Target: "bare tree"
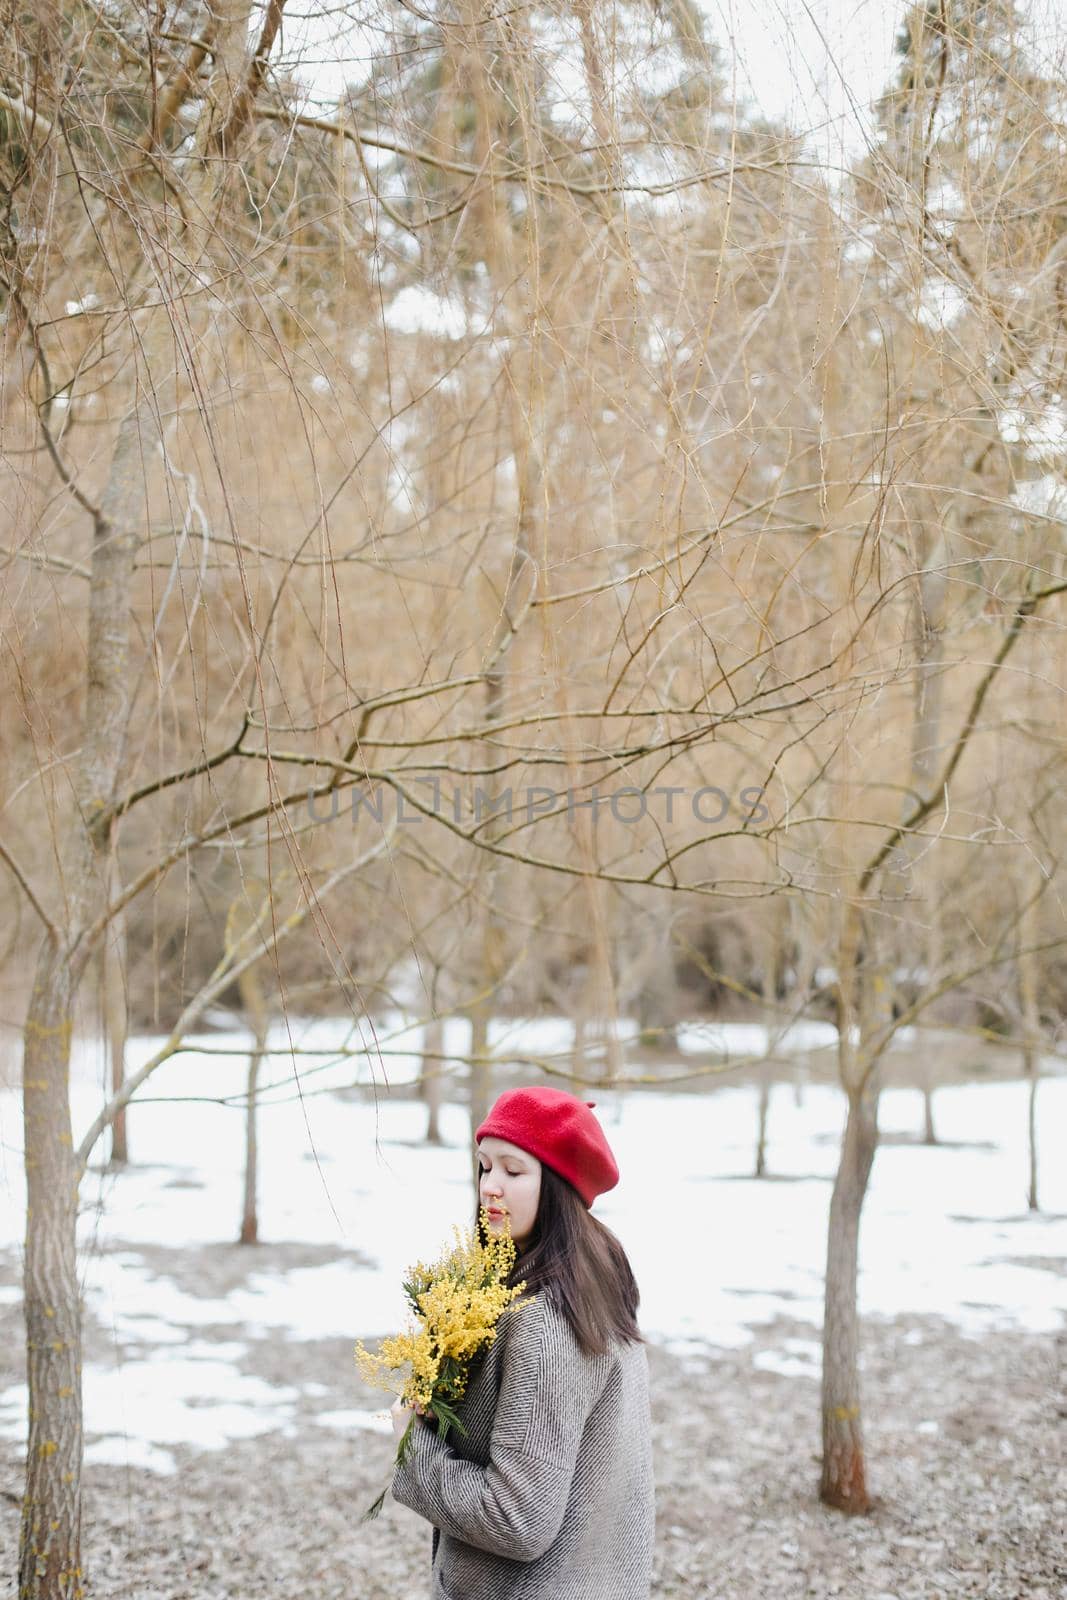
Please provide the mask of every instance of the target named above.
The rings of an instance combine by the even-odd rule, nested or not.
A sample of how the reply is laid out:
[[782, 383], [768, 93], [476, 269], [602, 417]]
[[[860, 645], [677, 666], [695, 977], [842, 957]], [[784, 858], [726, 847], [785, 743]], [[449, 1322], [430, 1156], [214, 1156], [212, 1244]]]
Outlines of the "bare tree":
[[[252, 1036], [252, 1047], [249, 1055], [245, 1113], [245, 1150], [243, 1207], [238, 1237], [240, 1244], [256, 1244], [259, 1238], [258, 1207], [258, 1154], [257, 1099], [259, 1074], [268, 1043], [270, 1027], [270, 1017], [260, 962], [243, 967], [237, 980], [244, 1021]], [[227, 955], [231, 957], [240, 940], [257, 937], [267, 904], [266, 886], [246, 881], [241, 892], [234, 900], [227, 915], [224, 940]]]

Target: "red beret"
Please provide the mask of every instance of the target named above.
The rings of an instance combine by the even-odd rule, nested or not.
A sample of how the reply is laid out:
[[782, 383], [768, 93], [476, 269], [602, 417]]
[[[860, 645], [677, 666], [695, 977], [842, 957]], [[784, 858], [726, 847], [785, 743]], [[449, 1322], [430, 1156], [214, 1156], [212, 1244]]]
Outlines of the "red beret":
[[583, 1101], [566, 1091], [546, 1086], [517, 1088], [501, 1094], [475, 1133], [475, 1143], [487, 1135], [503, 1139], [534, 1155], [577, 1188], [588, 1208], [597, 1194], [611, 1190], [619, 1182], [619, 1171], [601, 1126], [591, 1112], [595, 1102]]

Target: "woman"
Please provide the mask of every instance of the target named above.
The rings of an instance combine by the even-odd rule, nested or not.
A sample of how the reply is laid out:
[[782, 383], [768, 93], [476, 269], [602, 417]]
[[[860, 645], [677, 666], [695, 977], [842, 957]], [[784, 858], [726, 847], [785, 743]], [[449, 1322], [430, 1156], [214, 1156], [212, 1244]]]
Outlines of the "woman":
[[[433, 1524], [431, 1600], [648, 1600], [655, 1528], [647, 1353], [636, 1323], [639, 1294], [622, 1244], [589, 1212], [593, 1199], [618, 1183], [618, 1168], [590, 1103], [559, 1089], [533, 1086], [504, 1092], [476, 1132], [480, 1165], [479, 1197], [495, 1233], [509, 1221], [518, 1252], [511, 1283], [526, 1282], [526, 1292], [502, 1317], [495, 1340], [473, 1364], [467, 1394], [456, 1410], [468, 1432], [442, 1442], [431, 1420], [414, 1425], [404, 1465], [393, 1472], [393, 1496]], [[392, 1413], [398, 1436], [407, 1425], [410, 1412], [397, 1401]]]

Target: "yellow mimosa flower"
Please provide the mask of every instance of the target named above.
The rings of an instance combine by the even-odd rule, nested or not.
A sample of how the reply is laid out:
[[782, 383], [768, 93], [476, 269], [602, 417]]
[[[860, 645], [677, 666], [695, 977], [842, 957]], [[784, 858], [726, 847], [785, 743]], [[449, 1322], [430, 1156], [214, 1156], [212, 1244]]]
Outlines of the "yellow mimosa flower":
[[[382, 1341], [378, 1352], [370, 1352], [357, 1340], [354, 1354], [362, 1381], [397, 1393], [406, 1405], [427, 1412], [437, 1420], [439, 1434], [444, 1439], [450, 1426], [466, 1432], [452, 1407], [465, 1396], [472, 1358], [494, 1341], [500, 1316], [525, 1288], [525, 1280], [512, 1288], [505, 1286], [517, 1255], [507, 1222], [502, 1233], [490, 1233], [484, 1207], [480, 1212], [484, 1244], [477, 1229], [452, 1228], [455, 1239], [429, 1266], [420, 1260], [408, 1270], [403, 1286], [418, 1325]], [[414, 1414], [399, 1444], [396, 1461], [403, 1461], [414, 1418]], [[384, 1501], [384, 1490], [363, 1518], [375, 1517]]]

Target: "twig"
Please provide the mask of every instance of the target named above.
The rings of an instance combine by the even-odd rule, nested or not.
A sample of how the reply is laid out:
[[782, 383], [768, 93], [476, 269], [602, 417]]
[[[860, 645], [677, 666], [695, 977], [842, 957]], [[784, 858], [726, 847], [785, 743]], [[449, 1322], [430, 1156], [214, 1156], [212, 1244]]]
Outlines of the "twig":
[[41, 921], [51, 942], [55, 945], [59, 940], [58, 929], [43, 907], [23, 869], [0, 839], [0, 859], [6, 864], [20, 886], [27, 899]]

